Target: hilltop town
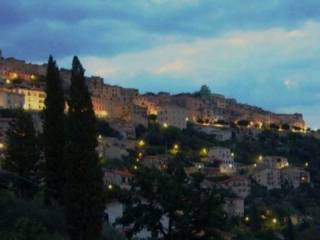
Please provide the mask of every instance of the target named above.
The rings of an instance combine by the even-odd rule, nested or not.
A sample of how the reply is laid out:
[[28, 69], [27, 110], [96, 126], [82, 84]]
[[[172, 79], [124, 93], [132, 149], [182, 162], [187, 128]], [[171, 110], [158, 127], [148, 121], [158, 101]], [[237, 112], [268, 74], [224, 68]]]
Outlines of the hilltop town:
[[[109, 202], [106, 212], [108, 222], [115, 223], [117, 218], [121, 218], [122, 214], [113, 215], [112, 210], [119, 213], [123, 210], [120, 202], [124, 194], [130, 195], [141, 168], [166, 173], [172, 161], [178, 162], [182, 159], [184, 172], [189, 180], [199, 173], [203, 177], [197, 190], [219, 189], [223, 194], [223, 210], [230, 221], [238, 219], [234, 225], [248, 232], [254, 221], [261, 221], [260, 231], [281, 231], [290, 218], [293, 224], [299, 226], [307, 221], [313, 224], [317, 222], [319, 207], [315, 204], [310, 206], [308, 213], [296, 211], [280, 215], [287, 204], [294, 208], [296, 203], [292, 197], [297, 196], [302, 201], [307, 198], [300, 190], [312, 186], [319, 181], [319, 158], [317, 154], [319, 143], [319, 131], [308, 129], [301, 114], [279, 114], [246, 104], [239, 103], [234, 99], [226, 98], [222, 95], [212, 93], [207, 86], [202, 86], [198, 92], [172, 95], [165, 92], [140, 94], [137, 89], [127, 88], [107, 84], [103, 78], [96, 76], [86, 77], [86, 83], [90, 94], [94, 112], [98, 120], [97, 152], [103, 169], [103, 179]], [[47, 64], [33, 64], [10, 57], [6, 58], [0, 53], [0, 152], [4, 152], [7, 145], [7, 134], [12, 118], [9, 110], [22, 109], [31, 114], [34, 126], [38, 133], [43, 133], [42, 111], [45, 106]], [[64, 94], [68, 100], [71, 75], [71, 71], [67, 69], [60, 69], [60, 75], [63, 81]], [[231, 233], [223, 232], [224, 239], [230, 239], [238, 234], [232, 228]], [[258, 206], [258, 213], [251, 213]], [[66, 102], [65, 110], [67, 113], [68, 106]], [[112, 209], [116, 202], [116, 210]], [[314, 197], [308, 197], [312, 202]], [[159, 176], [155, 173], [152, 177]]]
[[[92, 96], [92, 102], [96, 116], [102, 119], [106, 119], [111, 123], [121, 123], [128, 128], [140, 124], [146, 125], [149, 115], [157, 115], [157, 119], [160, 124], [164, 124], [176, 127], [182, 129], [186, 128], [188, 121], [207, 127], [222, 124], [226, 125], [244, 121], [245, 124], [247, 120], [250, 126], [260, 128], [263, 126], [269, 126], [273, 124], [280, 126], [287, 125], [298, 130], [302, 130], [306, 127], [302, 114], [277, 114], [251, 105], [239, 103], [234, 99], [225, 98], [222, 94], [208, 94], [204, 88], [202, 92], [194, 93], [184, 93], [173, 95], [166, 92], [140, 94], [137, 89], [125, 88], [118, 86], [108, 85], [103, 78], [97, 76], [87, 77], [87, 82], [89, 90]], [[44, 91], [45, 85], [46, 63], [42, 65], [27, 63], [23, 60], [19, 60], [11, 57], [6, 58], [0, 53], [0, 68], [1, 94], [0, 107], [9, 109], [22, 107], [26, 110], [33, 111], [41, 111], [44, 106], [45, 93]], [[64, 88], [67, 89], [70, 84], [70, 70], [61, 68], [60, 73], [63, 80]]]

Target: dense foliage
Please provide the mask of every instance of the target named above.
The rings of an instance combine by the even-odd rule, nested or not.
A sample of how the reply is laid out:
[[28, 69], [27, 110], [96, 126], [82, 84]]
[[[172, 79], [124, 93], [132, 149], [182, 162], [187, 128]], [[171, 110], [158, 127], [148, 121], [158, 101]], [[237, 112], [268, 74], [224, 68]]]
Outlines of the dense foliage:
[[14, 113], [14, 118], [11, 122], [7, 134], [7, 140], [8, 144], [6, 152], [6, 156], [3, 164], [3, 168], [8, 171], [12, 174], [16, 176], [15, 180], [13, 181], [14, 189], [19, 196], [23, 198], [31, 198], [34, 194], [37, 189], [37, 185], [39, 180], [37, 173], [38, 169], [40, 153], [38, 145], [38, 142], [31, 115], [22, 111], [23, 110], [19, 110]]
[[65, 181], [65, 171], [66, 165], [64, 160], [65, 130], [65, 118], [64, 111], [65, 105], [64, 94], [62, 86], [62, 82], [59, 75], [59, 70], [53, 58], [50, 55], [48, 63], [46, 81], [46, 91], [45, 108], [43, 114], [44, 118], [43, 125], [44, 149], [45, 163], [46, 198], [47, 204], [53, 200], [62, 201], [63, 189]]
[[66, 190], [64, 194], [65, 198], [64, 206], [66, 210], [66, 221], [71, 240], [97, 240], [101, 238], [101, 234], [103, 221], [104, 201], [104, 195], [102, 177], [102, 172], [99, 164], [99, 160], [96, 152], [97, 140], [96, 121], [89, 92], [85, 83], [84, 70], [79, 60], [76, 56], [73, 61], [68, 115], [67, 126], [67, 132], [66, 159], [67, 163], [66, 174]]
[[168, 166], [168, 168], [164, 171], [146, 169], [141, 167], [136, 173], [131, 190], [124, 196], [125, 210], [123, 216], [118, 220], [118, 224], [131, 227], [127, 232], [127, 236], [130, 238], [144, 229], [150, 230], [153, 239], [163, 239], [168, 240], [175, 239], [179, 240], [198, 239], [219, 239], [221, 231], [226, 229], [227, 216], [222, 209], [223, 199], [222, 195], [214, 189], [208, 190], [201, 187], [202, 176], [196, 175], [189, 179], [185, 173], [183, 167], [182, 159], [174, 159]]

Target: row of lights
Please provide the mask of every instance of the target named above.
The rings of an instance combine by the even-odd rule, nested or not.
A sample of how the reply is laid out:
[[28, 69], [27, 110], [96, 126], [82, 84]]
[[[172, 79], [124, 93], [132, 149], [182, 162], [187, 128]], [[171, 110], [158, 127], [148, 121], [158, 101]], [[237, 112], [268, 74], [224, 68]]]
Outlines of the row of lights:
[[[277, 224], [278, 222], [277, 218], [272, 218], [272, 222], [273, 224]], [[250, 219], [247, 215], [244, 219], [244, 221], [248, 223], [249, 221], [250, 223]], [[261, 217], [261, 219], [265, 220], [268, 218], [266, 216], [262, 214]]]

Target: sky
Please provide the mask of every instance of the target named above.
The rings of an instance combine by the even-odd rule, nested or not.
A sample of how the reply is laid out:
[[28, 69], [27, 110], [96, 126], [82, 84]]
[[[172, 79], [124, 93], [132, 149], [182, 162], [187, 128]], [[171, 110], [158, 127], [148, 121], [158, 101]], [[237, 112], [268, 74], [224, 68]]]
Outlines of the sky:
[[308, 125], [314, 128], [320, 128], [320, 0], [314, 0], [131, 0], [95, 0], [85, 1], [63, 0], [48, 1], [38, 0], [0, 0], [0, 48], [5, 56], [12, 56], [36, 63], [46, 61], [50, 53], [56, 58], [60, 66], [70, 68], [72, 55], [78, 55], [86, 70], [86, 75], [98, 75], [104, 77], [106, 83], [137, 88], [142, 92], [153, 91], [167, 91], [172, 93], [197, 91], [203, 83], [208, 85], [212, 92], [219, 93], [242, 102], [252, 104], [277, 112], [291, 113], [298, 112], [303, 113]]

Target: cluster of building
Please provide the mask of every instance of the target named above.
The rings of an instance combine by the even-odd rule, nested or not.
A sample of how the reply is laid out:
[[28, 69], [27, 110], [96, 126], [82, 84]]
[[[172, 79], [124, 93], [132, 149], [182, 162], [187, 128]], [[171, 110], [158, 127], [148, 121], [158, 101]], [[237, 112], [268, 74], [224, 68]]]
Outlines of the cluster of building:
[[[218, 141], [231, 140], [234, 134], [232, 128], [226, 126], [242, 120], [248, 121], [249, 125], [245, 127], [259, 130], [263, 125], [278, 124], [286, 124], [293, 127], [304, 129], [305, 125], [302, 114], [276, 114], [257, 107], [239, 103], [234, 99], [226, 99], [223, 95], [213, 94], [204, 98], [188, 93], [173, 95], [165, 92], [141, 94], [137, 89], [125, 88], [104, 83], [103, 77], [87, 77], [88, 88], [91, 94], [93, 106], [97, 117], [108, 121], [111, 127], [117, 130], [125, 138], [98, 137], [99, 144], [97, 150], [100, 157], [106, 159], [121, 159], [129, 155], [129, 150], [136, 150], [135, 128], [138, 124], [147, 125], [149, 116], [154, 116], [157, 122], [165, 127], [172, 126], [182, 129], [186, 128], [188, 121], [196, 124], [196, 129], [210, 135], [214, 135]], [[302, 183], [310, 183], [310, 175], [304, 168], [291, 166], [286, 158], [278, 156], [260, 156], [254, 166], [242, 166], [234, 161], [235, 156], [230, 149], [221, 147], [213, 147], [208, 149], [204, 148], [200, 150], [201, 161], [197, 162], [185, 169], [188, 174], [201, 171], [205, 176], [202, 186], [208, 188], [217, 187], [230, 192], [226, 198], [225, 209], [229, 216], [244, 216], [244, 200], [250, 194], [251, 186], [254, 182], [269, 189], [280, 189], [286, 182], [296, 188]], [[14, 109], [21, 108], [33, 113], [36, 128], [41, 131], [41, 120], [39, 114], [44, 108], [45, 94], [45, 83], [46, 65], [31, 64], [14, 58], [4, 58], [0, 52], [0, 109]], [[130, 179], [134, 177], [128, 170], [104, 169], [104, 180], [107, 186], [117, 185], [125, 189], [130, 188]], [[156, 155], [146, 155], [139, 153], [136, 160], [145, 166], [151, 168], [165, 169], [169, 160], [172, 156], [168, 154]], [[5, 134], [11, 120], [10, 117], [0, 116], [0, 151], [3, 146]], [[66, 69], [60, 69], [63, 86], [66, 91], [70, 85], [71, 71]], [[172, 153], [179, 152], [179, 146], [175, 145]], [[239, 175], [240, 170], [245, 170], [246, 174]]]
[[[299, 187], [303, 183], [310, 183], [310, 176], [309, 172], [304, 169], [300, 167], [290, 166], [288, 159], [280, 156], [268, 156], [264, 157], [260, 156], [257, 163], [256, 162], [250, 172], [254, 180], [261, 185], [266, 187], [268, 190], [275, 189], [280, 189], [283, 185], [287, 183], [291, 185], [295, 188]], [[305, 164], [308, 165], [308, 163]]]
[[[204, 126], [210, 126], [215, 124], [220, 121], [229, 122], [236, 122], [240, 120], [248, 120], [255, 126], [269, 125], [273, 123], [280, 124], [284, 123], [304, 129], [305, 124], [301, 114], [276, 114], [257, 107], [239, 103], [234, 99], [230, 99], [218, 94], [212, 94], [206, 98], [198, 97], [193, 94], [185, 93], [174, 95], [165, 92], [140, 94], [137, 89], [126, 88], [105, 84], [103, 78], [91, 76], [87, 78], [88, 87], [92, 96], [92, 100], [95, 112], [98, 117], [109, 120], [107, 122], [122, 122], [128, 126], [129, 124], [134, 125], [140, 124], [147, 125], [148, 115], [156, 115], [158, 123], [170, 126], [174, 126], [182, 129], [186, 127], [188, 120]], [[46, 68], [46, 64], [41, 65], [26, 63], [25, 61], [12, 58], [4, 58], [0, 52], [0, 108], [22, 108], [32, 111], [41, 111], [44, 106], [45, 92], [44, 94]], [[60, 74], [63, 81], [64, 88], [67, 89], [70, 84], [71, 71], [66, 69], [61, 69]]]
[[[285, 186], [290, 186], [297, 189], [301, 184], [310, 183], [310, 173], [304, 169], [308, 166], [307, 162], [304, 167], [291, 166], [286, 158], [279, 156], [259, 156], [256, 163], [252, 166], [244, 166], [239, 164], [234, 161], [235, 155], [229, 148], [221, 147], [212, 147], [212, 148], [200, 150], [200, 162], [193, 162], [193, 165], [185, 168], [186, 173], [190, 176], [195, 173], [200, 172], [205, 176], [202, 187], [210, 189], [214, 187], [223, 189], [226, 193], [224, 208], [227, 213], [230, 217], [243, 217], [245, 210], [245, 200], [249, 195], [253, 184], [259, 185], [264, 187], [268, 190], [276, 189], [280, 189]], [[122, 170], [106, 169], [104, 178], [106, 185], [116, 185], [124, 189], [130, 188], [130, 181], [134, 176], [127, 170]], [[145, 155], [142, 152], [137, 155], [137, 161], [139, 160], [142, 165], [148, 168], [155, 168], [162, 170], [166, 168], [172, 155], [168, 154], [156, 155]]]

